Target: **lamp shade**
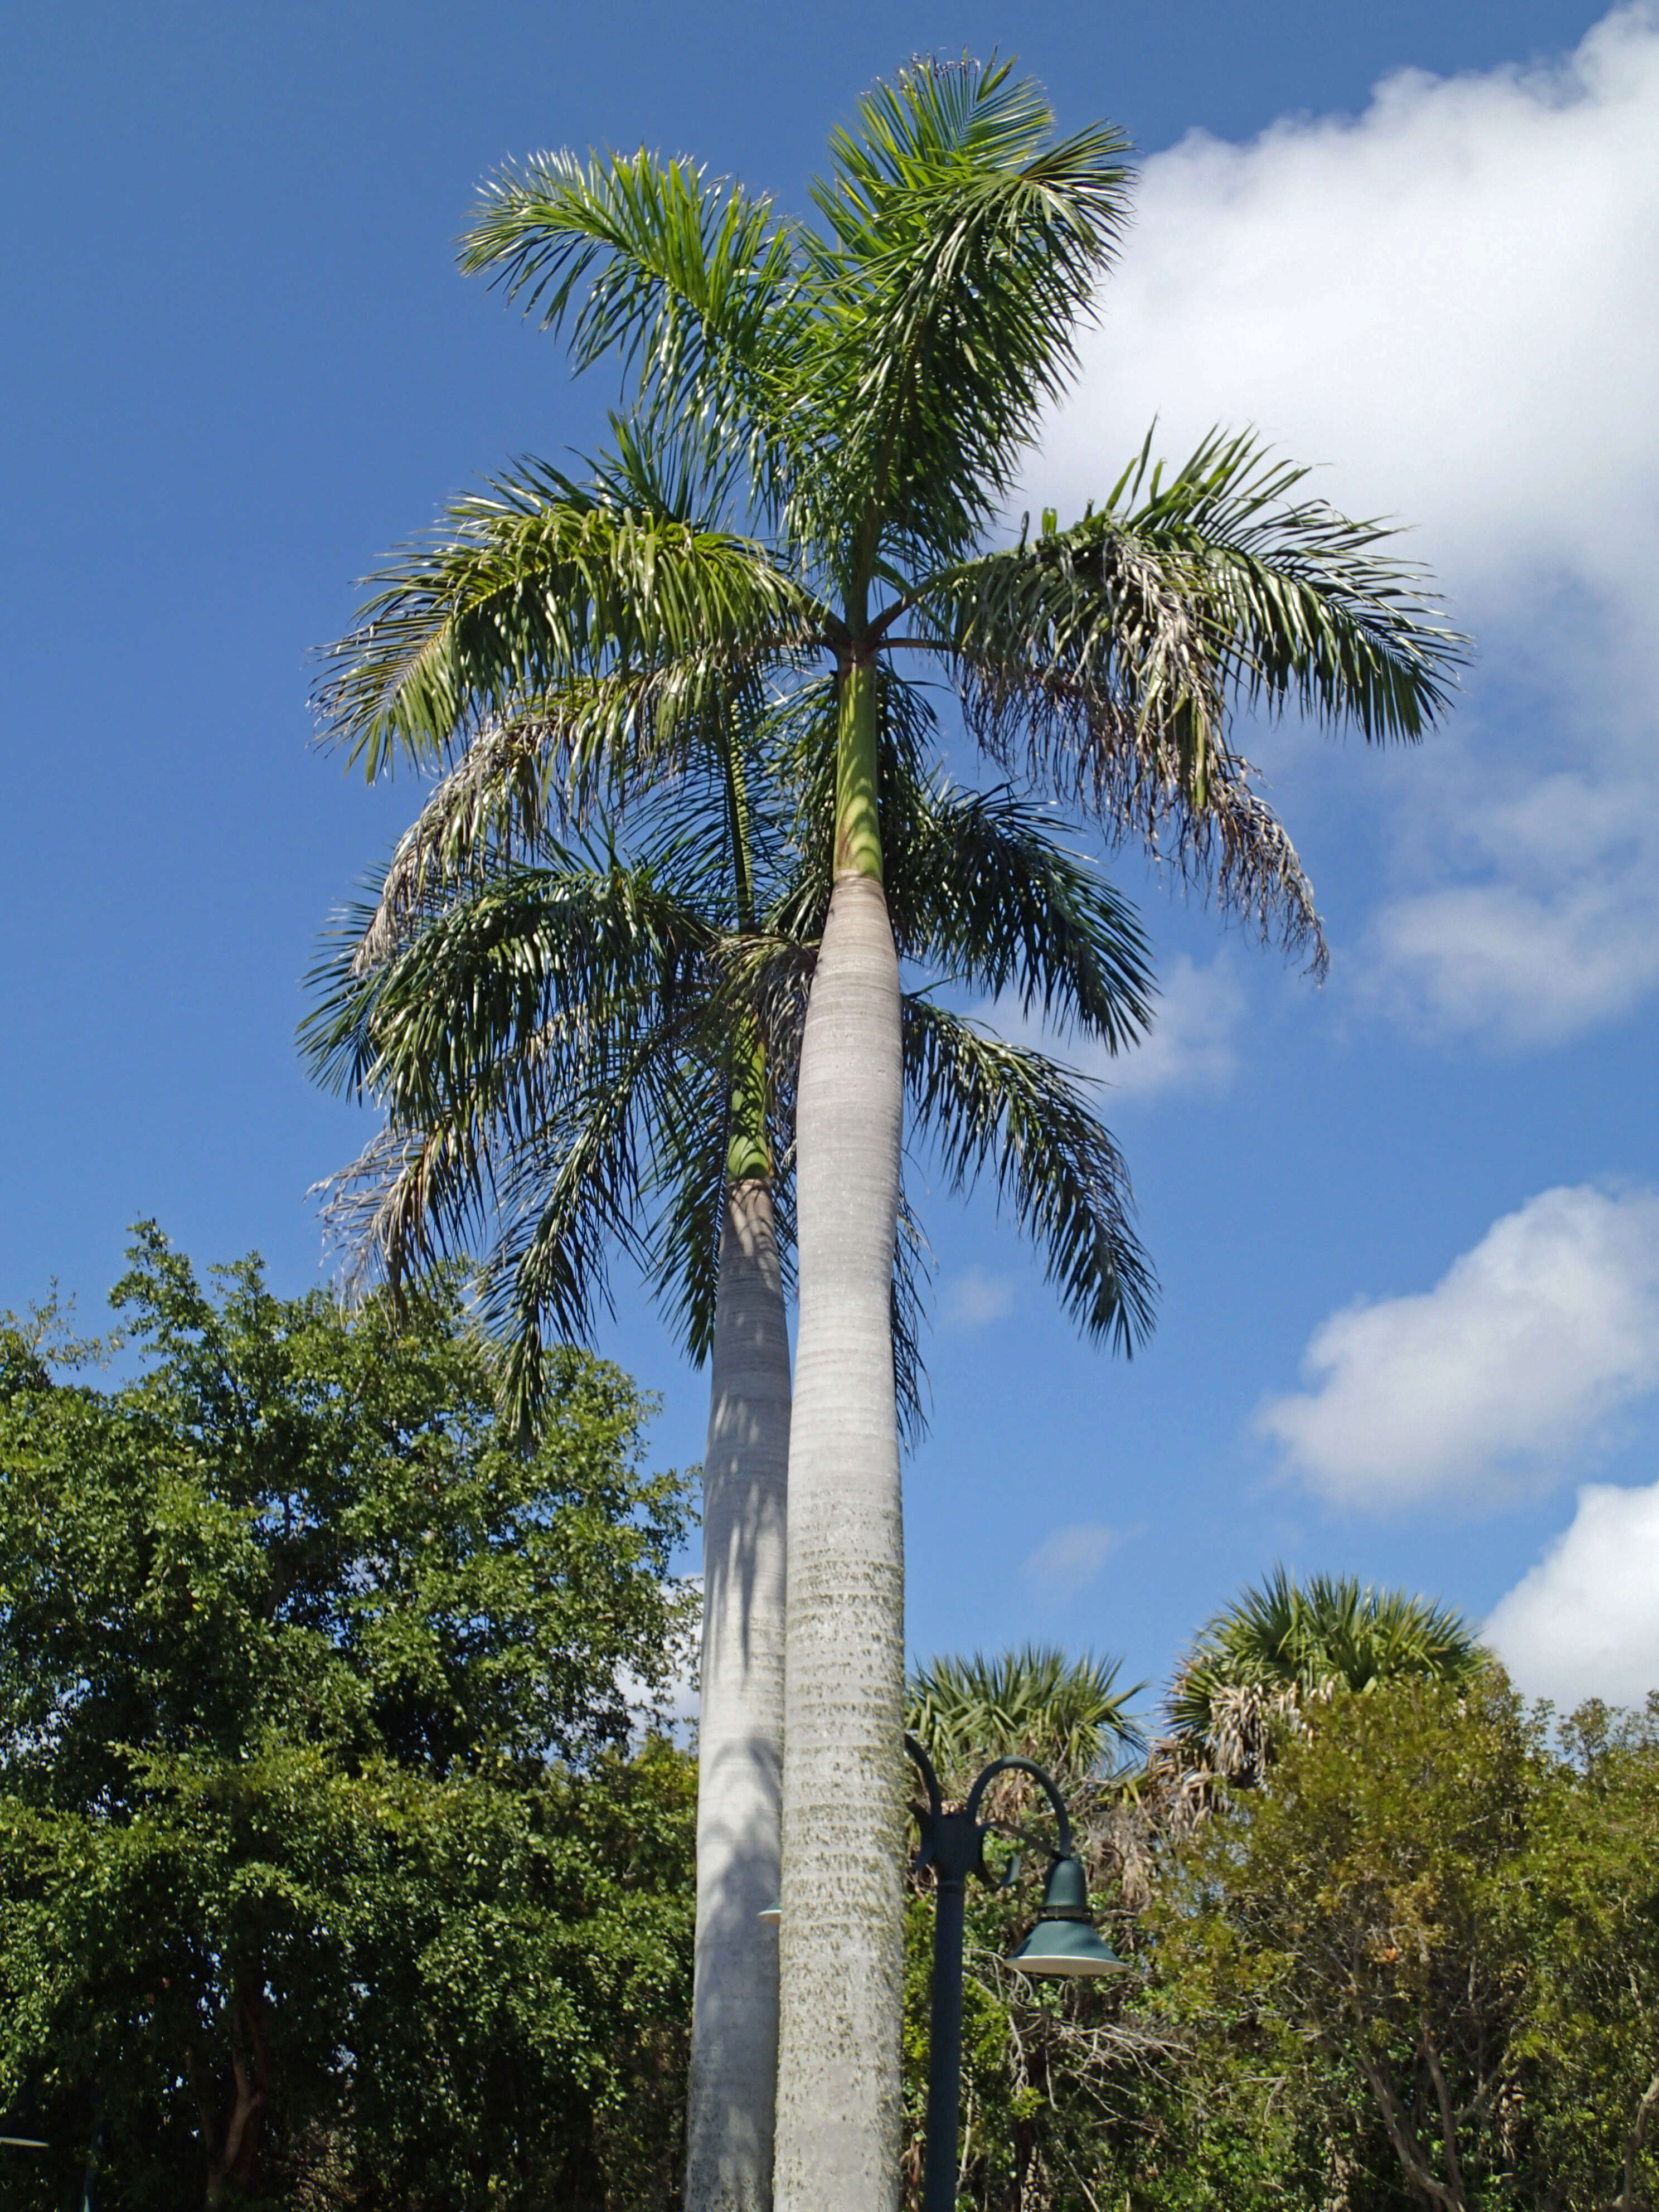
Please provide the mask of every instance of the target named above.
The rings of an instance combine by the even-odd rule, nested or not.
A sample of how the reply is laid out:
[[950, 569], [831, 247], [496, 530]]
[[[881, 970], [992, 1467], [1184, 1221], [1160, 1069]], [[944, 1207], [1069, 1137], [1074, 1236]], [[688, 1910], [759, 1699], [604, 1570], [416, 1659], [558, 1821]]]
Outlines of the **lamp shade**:
[[758, 1911], [757, 1917], [760, 1922], [775, 1926], [780, 1925], [781, 1919], [781, 1902], [770, 1904]]
[[1090, 1916], [1085, 1874], [1075, 1856], [1054, 1860], [1047, 1879], [1042, 1905], [1030, 1934], [1007, 1964], [1027, 1975], [1060, 1978], [1082, 1978], [1127, 1972], [1127, 1966], [1112, 1953], [1096, 1931]]

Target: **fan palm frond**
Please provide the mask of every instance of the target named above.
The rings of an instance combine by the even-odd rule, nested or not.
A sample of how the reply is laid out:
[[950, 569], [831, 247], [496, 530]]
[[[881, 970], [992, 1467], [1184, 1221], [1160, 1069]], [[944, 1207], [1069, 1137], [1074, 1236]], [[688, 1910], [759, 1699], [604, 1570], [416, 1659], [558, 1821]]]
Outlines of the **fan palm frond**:
[[1073, 1657], [1054, 1646], [1030, 1644], [1000, 1655], [939, 1658], [912, 1670], [908, 1685], [906, 1725], [928, 1751], [941, 1775], [961, 1784], [993, 1759], [1006, 1756], [1028, 1757], [1048, 1768], [1064, 1786], [1098, 1777], [1103, 1769], [1144, 1748], [1144, 1736], [1131, 1706], [1146, 1685], [1120, 1686], [1122, 1661], [1085, 1655]]
[[1391, 1680], [1418, 1676], [1458, 1684], [1472, 1680], [1486, 1659], [1474, 1632], [1455, 1609], [1403, 1590], [1377, 1590], [1350, 1577], [1315, 1576], [1300, 1584], [1280, 1566], [1211, 1620], [1181, 1663], [1166, 1704], [1172, 1742], [1208, 1759], [1221, 1775], [1249, 1779], [1266, 1763], [1274, 1728], [1339, 1690], [1362, 1693]]

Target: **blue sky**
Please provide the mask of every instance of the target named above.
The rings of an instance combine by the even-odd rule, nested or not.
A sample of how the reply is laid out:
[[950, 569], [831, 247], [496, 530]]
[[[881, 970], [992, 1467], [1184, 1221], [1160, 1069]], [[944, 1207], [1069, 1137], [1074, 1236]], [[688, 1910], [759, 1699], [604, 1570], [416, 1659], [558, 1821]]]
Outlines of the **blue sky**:
[[[415, 810], [413, 784], [367, 788], [308, 746], [307, 650], [348, 625], [356, 577], [486, 469], [594, 441], [607, 393], [452, 264], [473, 185], [502, 156], [590, 141], [690, 151], [799, 204], [830, 126], [867, 80], [915, 51], [1012, 51], [1054, 90], [1064, 125], [1112, 115], [1142, 152], [1140, 209], [1077, 389], [1031, 460], [1031, 500], [1071, 513], [1109, 485], [1155, 414], [1171, 453], [1218, 422], [1255, 424], [1343, 506], [1405, 518], [1480, 647], [1452, 726], [1413, 757], [1270, 727], [1247, 735], [1319, 890], [1336, 957], [1321, 991], [1121, 856], [1112, 868], [1143, 906], [1164, 985], [1160, 1029], [1108, 1098], [1165, 1289], [1156, 1341], [1128, 1367], [1076, 1345], [1018, 1243], [987, 1206], [924, 1206], [938, 1264], [933, 1433], [907, 1475], [911, 1640], [921, 1653], [1041, 1636], [1117, 1652], [1156, 1680], [1206, 1613], [1278, 1559], [1436, 1590], [1485, 1620], [1528, 1687], [1632, 1696], [1659, 1679], [1659, 1171], [1654, 1109], [1659, 955], [1659, 696], [1646, 643], [1659, 612], [1659, 320], [1651, 276], [1659, 180], [1659, 23], [1575, 4], [847, 6], [829, 18], [771, 9], [376, 5], [33, 9], [9, 27], [1, 74], [8, 584], [0, 602], [6, 793], [0, 1123], [0, 1305], [25, 1304], [57, 1276], [90, 1320], [119, 1267], [125, 1223], [149, 1213], [202, 1261], [261, 1249], [283, 1289], [319, 1279], [319, 1231], [305, 1193], [367, 1136], [363, 1117], [307, 1088], [291, 1045], [315, 932]], [[666, 1399], [657, 1444], [678, 1462], [700, 1452], [703, 1393], [649, 1316], [625, 1300], [605, 1345]]]

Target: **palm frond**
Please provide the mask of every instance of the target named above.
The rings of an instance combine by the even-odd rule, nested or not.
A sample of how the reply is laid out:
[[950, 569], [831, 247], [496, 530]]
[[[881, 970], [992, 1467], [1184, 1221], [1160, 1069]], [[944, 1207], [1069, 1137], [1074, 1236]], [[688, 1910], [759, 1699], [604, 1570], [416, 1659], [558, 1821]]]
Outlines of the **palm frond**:
[[952, 980], [998, 996], [1006, 992], [1029, 1012], [1120, 1050], [1140, 1040], [1152, 1022], [1150, 948], [1133, 910], [1086, 860], [1058, 842], [1042, 811], [1006, 789], [973, 792], [912, 781], [891, 798], [884, 830], [884, 854], [890, 855], [889, 907], [901, 952]]
[[550, 331], [569, 323], [571, 355], [579, 371], [614, 354], [652, 417], [676, 422], [707, 456], [735, 445], [764, 476], [771, 448], [787, 434], [787, 412], [775, 396], [799, 334], [796, 230], [776, 216], [770, 198], [752, 196], [731, 180], [708, 180], [702, 166], [683, 160], [663, 161], [642, 149], [634, 156], [580, 157], [550, 151], [501, 168], [480, 188], [478, 210], [462, 241], [459, 265], [469, 273], [486, 272]]
[[649, 867], [553, 848], [553, 865], [507, 868], [444, 902], [416, 934], [367, 970], [356, 958], [363, 936], [342, 930], [309, 980], [318, 1001], [301, 1028], [300, 1046], [316, 1078], [337, 1088], [373, 1092], [397, 1121], [416, 1125], [463, 1106], [477, 1120], [505, 1115], [512, 1125], [538, 1111], [542, 1073], [554, 1064], [556, 1040], [566, 1053], [591, 1050], [609, 1034], [707, 990], [702, 975], [717, 935], [698, 907]]
[[1086, 1655], [1073, 1657], [1054, 1646], [1028, 1645], [1000, 1655], [939, 1658], [912, 1669], [907, 1689], [906, 1725], [932, 1755], [941, 1774], [962, 1786], [978, 1767], [1003, 1756], [1033, 1758], [1064, 1783], [1073, 1784], [1097, 1776], [1103, 1766], [1142, 1748], [1145, 1741], [1130, 1705], [1146, 1686], [1119, 1686], [1122, 1661]]
[[1486, 1658], [1473, 1630], [1455, 1609], [1403, 1590], [1385, 1591], [1362, 1585], [1356, 1577], [1316, 1575], [1300, 1584], [1281, 1566], [1212, 1619], [1182, 1662], [1166, 1705], [1172, 1737], [1194, 1748], [1209, 1746], [1221, 1771], [1228, 1772], [1221, 1735], [1241, 1735], [1241, 1697], [1248, 1692], [1290, 1711], [1338, 1689], [1363, 1692], [1389, 1680], [1417, 1676], [1453, 1682], [1470, 1680]]
[[1131, 1225], [1132, 1199], [1126, 1165], [1112, 1139], [1091, 1109], [1083, 1081], [1057, 1062], [994, 1036], [975, 1023], [912, 994], [903, 1005], [903, 1065], [915, 1129], [936, 1146], [956, 1188], [969, 1189], [988, 1170], [999, 1196], [1044, 1255], [1046, 1273], [1067, 1312], [1087, 1335], [1130, 1354], [1150, 1333], [1157, 1291], [1156, 1274]]
[[1322, 967], [1326, 953], [1311, 888], [1284, 830], [1254, 787], [1254, 770], [1230, 743], [1229, 720], [1238, 710], [1294, 707], [1374, 738], [1418, 736], [1443, 713], [1463, 641], [1437, 622], [1420, 571], [1380, 551], [1393, 533], [1380, 524], [1349, 522], [1321, 502], [1289, 498], [1305, 472], [1273, 461], [1252, 439], [1211, 437], [1166, 484], [1146, 447], [1100, 511], [1063, 532], [1048, 525], [1042, 537], [943, 574], [922, 593], [943, 646], [957, 667], [970, 727], [997, 758], [1031, 767], [1121, 834], [1172, 839], [1173, 858], [1217, 888], [1223, 901]]
[[832, 499], [855, 531], [873, 514], [896, 548], [909, 540], [965, 550], [1006, 494], [1042, 405], [1065, 387], [1073, 367], [1073, 333], [1111, 258], [1127, 213], [1127, 141], [1108, 125], [1058, 140], [1047, 97], [1031, 80], [1014, 80], [1008, 65], [922, 62], [862, 98], [855, 129], [833, 134], [831, 176], [813, 191], [830, 240], [813, 258], [822, 304], [812, 379], [834, 409], [836, 444], [802, 491], [810, 507], [826, 464]]
[[693, 1365], [701, 1366], [713, 1349], [728, 1146], [732, 1073], [727, 1055], [687, 1056], [654, 1118], [653, 1185], [659, 1209], [650, 1243], [648, 1277], [666, 1316], [674, 1325]]
[[931, 1251], [924, 1229], [901, 1176], [890, 1306], [896, 1394], [900, 1443], [904, 1449], [914, 1453], [926, 1439], [930, 1420], [932, 1398], [923, 1346], [928, 1316], [928, 1295], [933, 1278]]
[[329, 670], [313, 697], [325, 735], [377, 775], [401, 754], [418, 766], [435, 768], [482, 726], [580, 678], [620, 678], [602, 728], [636, 728], [647, 703], [659, 738], [688, 716], [708, 712], [711, 692], [748, 669], [806, 651], [823, 633], [825, 617], [815, 600], [756, 541], [647, 509], [626, 507], [538, 463], [526, 461], [516, 476], [455, 504], [432, 542], [410, 547], [376, 575], [358, 628], [323, 655]]

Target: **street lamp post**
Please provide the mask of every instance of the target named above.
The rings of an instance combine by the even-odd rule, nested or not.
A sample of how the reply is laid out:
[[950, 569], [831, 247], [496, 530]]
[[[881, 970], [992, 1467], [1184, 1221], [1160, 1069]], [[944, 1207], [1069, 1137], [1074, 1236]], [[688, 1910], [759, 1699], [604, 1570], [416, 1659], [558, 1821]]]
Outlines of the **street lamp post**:
[[1024, 1973], [1054, 1978], [1085, 1978], [1127, 1971], [1096, 1934], [1090, 1914], [1085, 1870], [1074, 1854], [1069, 1814], [1054, 1781], [1036, 1762], [1012, 1755], [993, 1761], [977, 1778], [962, 1809], [946, 1812], [933, 1764], [915, 1736], [905, 1735], [905, 1749], [922, 1776], [927, 1808], [917, 1815], [921, 1835], [914, 1869], [933, 1868], [936, 1878], [936, 1923], [930, 1999], [930, 2043], [921, 2212], [955, 2212], [960, 2094], [963, 1944], [967, 1881], [970, 1875], [995, 1887], [982, 1855], [988, 1827], [976, 1818], [985, 1790], [996, 1775], [1012, 1770], [1030, 1774], [1045, 1792], [1056, 1816], [1060, 1847], [1051, 1860], [1042, 1911], [1029, 1938], [1008, 1962]]

